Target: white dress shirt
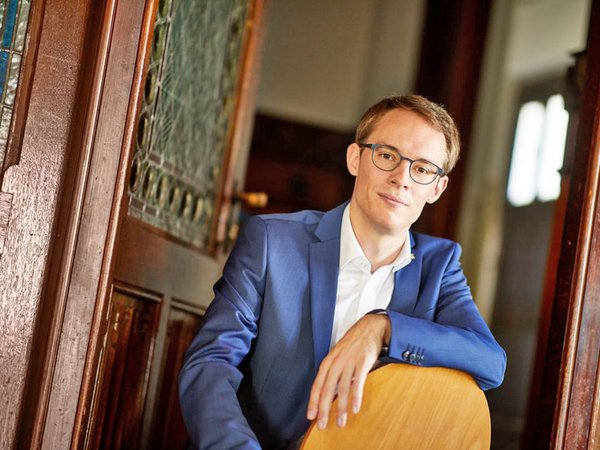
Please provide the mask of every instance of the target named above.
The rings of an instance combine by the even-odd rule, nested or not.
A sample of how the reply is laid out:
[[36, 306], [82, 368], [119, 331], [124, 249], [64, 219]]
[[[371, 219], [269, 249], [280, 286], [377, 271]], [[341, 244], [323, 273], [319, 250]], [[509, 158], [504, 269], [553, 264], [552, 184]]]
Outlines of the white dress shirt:
[[341, 227], [340, 260], [336, 301], [330, 348], [343, 337], [349, 328], [368, 312], [377, 309], [386, 309], [390, 302], [394, 286], [394, 272], [406, 266], [411, 260], [410, 236], [408, 232], [403, 246], [397, 257], [391, 264], [383, 266], [371, 274], [371, 265], [364, 253], [356, 237], [351, 224], [348, 204], [344, 210]]

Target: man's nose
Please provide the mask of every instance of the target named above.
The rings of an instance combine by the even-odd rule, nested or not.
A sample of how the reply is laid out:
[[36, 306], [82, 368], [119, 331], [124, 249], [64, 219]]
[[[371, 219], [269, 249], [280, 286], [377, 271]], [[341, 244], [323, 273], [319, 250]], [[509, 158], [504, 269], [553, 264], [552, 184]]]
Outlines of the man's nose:
[[406, 160], [402, 160], [398, 166], [390, 173], [390, 182], [395, 183], [393, 184], [398, 184], [404, 187], [408, 187], [412, 180], [410, 177], [410, 161]]

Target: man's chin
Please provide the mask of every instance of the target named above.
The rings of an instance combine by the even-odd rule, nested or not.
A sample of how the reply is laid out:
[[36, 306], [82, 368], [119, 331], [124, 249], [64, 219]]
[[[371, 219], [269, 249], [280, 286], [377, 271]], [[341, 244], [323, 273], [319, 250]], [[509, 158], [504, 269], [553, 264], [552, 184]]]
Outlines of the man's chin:
[[408, 229], [410, 225], [403, 221], [402, 222], [396, 221], [384, 221], [377, 224], [376, 229], [377, 233], [383, 236], [396, 236], [404, 232]]

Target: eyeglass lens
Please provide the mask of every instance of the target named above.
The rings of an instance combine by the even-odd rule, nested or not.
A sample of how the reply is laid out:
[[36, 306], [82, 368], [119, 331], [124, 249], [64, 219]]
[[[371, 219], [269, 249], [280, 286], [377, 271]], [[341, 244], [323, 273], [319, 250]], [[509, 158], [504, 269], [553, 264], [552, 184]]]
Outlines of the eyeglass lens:
[[[373, 150], [373, 163], [379, 168], [386, 171], [391, 171], [398, 167], [403, 159], [408, 159], [401, 156], [397, 151], [383, 147], [375, 147]], [[438, 174], [437, 167], [432, 163], [422, 160], [408, 161], [410, 161], [410, 168], [409, 173], [411, 178], [416, 182], [422, 184], [428, 184], [434, 181]]]

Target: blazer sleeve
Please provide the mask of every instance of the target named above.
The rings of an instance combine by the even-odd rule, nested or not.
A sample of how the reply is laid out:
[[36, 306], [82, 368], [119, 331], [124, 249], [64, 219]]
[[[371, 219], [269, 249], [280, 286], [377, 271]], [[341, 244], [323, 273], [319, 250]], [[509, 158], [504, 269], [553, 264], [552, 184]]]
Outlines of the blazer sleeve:
[[435, 307], [434, 320], [409, 316], [389, 309], [388, 313], [391, 323], [391, 335], [387, 361], [392, 362], [403, 362], [432, 367], [447, 367], [464, 371], [472, 375], [480, 387], [484, 390], [496, 387], [502, 383], [506, 366], [506, 354], [494, 338], [478, 310], [474, 302], [459, 261], [461, 250], [459, 245], [454, 242], [454, 248], [445, 269], [442, 279], [437, 303]]
[[214, 299], [207, 310], [198, 332], [185, 356], [184, 363], [179, 379], [179, 396], [184, 420], [194, 448], [230, 448], [261, 449], [258, 441], [243, 414], [236, 394], [243, 377], [239, 366], [250, 350], [252, 342], [257, 334], [257, 324], [260, 317], [267, 265], [267, 233], [263, 220], [254, 216], [246, 223], [224, 268], [222, 277], [214, 286]]

